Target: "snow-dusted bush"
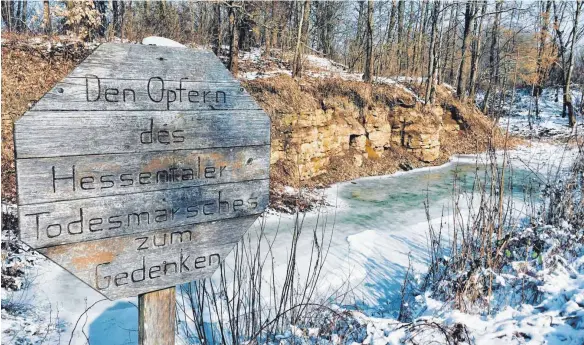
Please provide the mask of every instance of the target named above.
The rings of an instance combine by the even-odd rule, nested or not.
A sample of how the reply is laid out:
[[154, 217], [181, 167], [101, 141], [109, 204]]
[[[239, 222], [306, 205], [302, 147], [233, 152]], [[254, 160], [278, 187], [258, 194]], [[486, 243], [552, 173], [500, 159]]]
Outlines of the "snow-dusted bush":
[[[333, 225], [328, 224], [325, 216], [319, 219], [312, 229], [304, 226], [304, 213], [296, 213], [293, 229], [280, 229], [274, 234], [266, 233], [264, 220], [257, 228], [253, 227], [235, 247], [232, 258], [221, 265], [219, 277], [197, 281], [181, 286], [178, 300], [179, 332], [188, 343], [199, 344], [284, 343], [310, 343], [312, 339], [324, 339], [338, 333], [339, 321], [346, 317], [345, 313], [337, 311], [331, 307], [330, 301], [342, 298], [341, 289], [323, 293], [320, 276], [327, 256], [333, 233]], [[290, 246], [286, 258], [285, 267], [275, 265], [275, 257], [284, 254], [272, 252], [272, 246], [277, 236], [291, 235]], [[311, 248], [302, 248], [303, 253], [309, 252], [309, 263], [296, 261], [300, 238], [306, 236], [311, 239]]]
[[[467, 313], [494, 314], [509, 306], [528, 304], [536, 305], [542, 301], [544, 293], [542, 287], [550, 275], [557, 271], [576, 271], [584, 267], [574, 266], [575, 262], [584, 255], [584, 148], [580, 146], [571, 168], [546, 174], [545, 180], [539, 181], [540, 190], [523, 188], [525, 206], [519, 208], [513, 200], [514, 174], [492, 154], [486, 170], [477, 169], [471, 193], [461, 193], [454, 188], [454, 229], [435, 228], [430, 224], [429, 232], [430, 266], [421, 282], [410, 282], [411, 287], [403, 298], [412, 316], [401, 321], [409, 321], [425, 309], [423, 296], [426, 292], [434, 299], [448, 303], [451, 307]], [[462, 209], [463, 200], [476, 207], [469, 207], [467, 214]], [[455, 185], [464, 183], [458, 180]]]

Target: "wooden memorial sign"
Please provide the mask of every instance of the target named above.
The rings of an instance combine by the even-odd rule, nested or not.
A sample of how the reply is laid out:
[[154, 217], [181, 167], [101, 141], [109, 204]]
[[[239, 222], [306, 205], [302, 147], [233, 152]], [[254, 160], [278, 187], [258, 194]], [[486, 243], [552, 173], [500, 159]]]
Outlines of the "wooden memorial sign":
[[210, 276], [268, 204], [269, 186], [270, 125], [268, 117], [212, 53], [187, 49], [124, 44], [103, 44], [67, 77], [59, 83], [14, 124], [20, 231], [21, 240], [40, 252], [110, 299], [133, 296]]

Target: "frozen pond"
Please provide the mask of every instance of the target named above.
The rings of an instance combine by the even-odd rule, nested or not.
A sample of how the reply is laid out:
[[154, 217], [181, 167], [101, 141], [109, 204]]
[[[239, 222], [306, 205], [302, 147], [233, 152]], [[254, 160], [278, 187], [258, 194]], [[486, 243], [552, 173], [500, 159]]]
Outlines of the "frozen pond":
[[[422, 169], [390, 176], [364, 178], [335, 185], [326, 190], [328, 202], [332, 205], [306, 215], [299, 245], [298, 266], [301, 272], [310, 264], [311, 231], [315, 227], [324, 228], [331, 245], [319, 287], [323, 296], [340, 286], [351, 287], [351, 295], [344, 301], [366, 309], [373, 308], [391, 316], [399, 305], [399, 290], [410, 259], [415, 270], [423, 272], [427, 261], [427, 237], [428, 223], [424, 203], [428, 201], [431, 223], [438, 227], [442, 221], [446, 229], [450, 228], [452, 193], [464, 194], [472, 190], [475, 173], [483, 177], [485, 166], [476, 162], [476, 157], [456, 157], [451, 163], [439, 167]], [[72, 338], [72, 344], [85, 344], [89, 337], [92, 345], [107, 344], [132, 344], [137, 343], [137, 311], [135, 298], [113, 302], [103, 301], [103, 297], [56, 265], [44, 260], [37, 268], [31, 288], [23, 298], [31, 301], [48, 316], [51, 310], [53, 321], [58, 313], [59, 325], [66, 331], [61, 334], [60, 343], [69, 343], [70, 333], [79, 318], [79, 322]], [[539, 190], [543, 182], [542, 177], [550, 174], [550, 164], [558, 165], [562, 157], [561, 148], [549, 145], [513, 151], [511, 168], [506, 170], [506, 177], [513, 176], [512, 190], [518, 209], [524, 205], [524, 191]], [[290, 215], [271, 214], [264, 220], [268, 237], [278, 232], [274, 247], [276, 277], [284, 275], [287, 254], [290, 248], [294, 218]], [[258, 220], [250, 230], [253, 235], [260, 226]], [[82, 314], [86, 308], [92, 306], [88, 313]]]

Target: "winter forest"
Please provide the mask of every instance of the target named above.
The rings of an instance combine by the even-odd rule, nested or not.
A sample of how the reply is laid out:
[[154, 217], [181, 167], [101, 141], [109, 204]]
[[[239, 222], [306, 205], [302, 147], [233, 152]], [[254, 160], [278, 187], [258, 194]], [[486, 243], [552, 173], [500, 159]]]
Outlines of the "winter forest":
[[[47, 250], [26, 245], [19, 228], [22, 183], [15, 139], [19, 134], [14, 122], [36, 116], [51, 129], [57, 122], [34, 114], [46, 98], [60, 91], [85, 64], [96, 64], [91, 55], [107, 44], [153, 46], [209, 55], [232, 74], [239, 88], [270, 117], [266, 164], [270, 202], [208, 278], [175, 285], [171, 313], [175, 316], [173, 344], [584, 344], [584, 1], [427, 1], [374, 0], [334, 1], [208, 1], [178, 0], [144, 1], [1, 1], [2, 89], [2, 343], [19, 345], [60, 344], [106, 345], [146, 344], [138, 327], [140, 298], [110, 300], [43, 255]], [[240, 133], [255, 132], [251, 122], [241, 124]], [[155, 67], [145, 64], [138, 71], [146, 75]], [[206, 62], [190, 61], [193, 71]], [[115, 79], [118, 69], [114, 62], [109, 72]], [[172, 170], [187, 163], [176, 158]]]

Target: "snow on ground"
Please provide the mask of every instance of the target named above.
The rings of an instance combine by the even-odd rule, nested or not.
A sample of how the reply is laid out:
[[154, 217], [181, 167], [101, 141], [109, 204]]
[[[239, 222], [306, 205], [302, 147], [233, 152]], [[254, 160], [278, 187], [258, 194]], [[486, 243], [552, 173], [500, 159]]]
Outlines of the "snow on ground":
[[[421, 296], [426, 309], [423, 317], [412, 324], [403, 324], [396, 321], [400, 288], [410, 261], [415, 272], [423, 272], [427, 264], [427, 233], [428, 223], [423, 205], [426, 200], [430, 202], [431, 223], [437, 227], [443, 220], [440, 216], [443, 206], [449, 205], [453, 172], [473, 174], [476, 158], [485, 163], [486, 155], [454, 157], [450, 163], [439, 167], [418, 169], [389, 176], [364, 178], [334, 185], [324, 191], [330, 206], [319, 209], [334, 223], [334, 232], [321, 289], [325, 293], [345, 284], [354, 287], [352, 299], [344, 308], [357, 307], [366, 313], [352, 311], [351, 315], [361, 327], [354, 341], [371, 344], [399, 344], [414, 332], [427, 336], [426, 340], [440, 340], [440, 333], [432, 324], [447, 326], [465, 324], [476, 344], [541, 344], [584, 344], [584, 257], [565, 269], [546, 271], [540, 291], [543, 295], [542, 303], [534, 306], [522, 305], [509, 307], [490, 317], [463, 314], [427, 296]], [[27, 268], [28, 288], [14, 292], [2, 289], [2, 306], [12, 303], [13, 310], [2, 309], [2, 342], [8, 344], [71, 344], [112, 345], [137, 343], [137, 311], [135, 298], [110, 302], [58, 266], [36, 254], [33, 266]], [[557, 145], [536, 143], [508, 152], [516, 170], [521, 170], [530, 180], [540, 174], [548, 176], [573, 161], [574, 151]], [[542, 99], [541, 120], [534, 125], [539, 136], [555, 131], [561, 136], [568, 135], [567, 120], [557, 116], [562, 106], [550, 99], [550, 90], [545, 90]], [[285, 267], [287, 249], [290, 242], [289, 226], [294, 221], [290, 215], [268, 214], [266, 222], [269, 231], [284, 230], [274, 246], [276, 269]], [[361, 74], [345, 72], [342, 65], [308, 54], [306, 58], [314, 70], [307, 73], [316, 77], [340, 77], [349, 80], [361, 80]], [[514, 109], [522, 109], [509, 119], [512, 132], [525, 135], [527, 116], [525, 110], [530, 97], [520, 96]], [[311, 257], [301, 249], [309, 248], [311, 238], [299, 242], [300, 253], [298, 267], [307, 267]], [[270, 71], [242, 73], [245, 80], [290, 72], [284, 69]], [[309, 230], [323, 214], [312, 210], [304, 221]], [[241, 56], [244, 61], [261, 61], [261, 51], [255, 50]], [[394, 85], [409, 80], [405, 78], [377, 78], [376, 82]], [[24, 253], [21, 258], [25, 260], [32, 254]], [[503, 118], [500, 124], [505, 126], [507, 119]], [[337, 334], [333, 339], [341, 340]]]
[[[323, 57], [309, 54], [304, 54], [303, 58], [305, 62], [305, 69], [304, 74], [314, 78], [340, 78], [344, 80], [355, 81], [362, 81], [363, 73], [353, 73], [347, 72], [348, 67]], [[405, 82], [422, 81], [422, 78], [400, 77], [392, 78], [388, 77], [374, 77], [374, 83], [390, 85], [402, 88], [406, 92], [410, 94], [419, 102], [422, 101], [413, 91], [403, 84]], [[279, 75], [286, 75], [291, 76], [290, 69], [275, 68], [277, 69], [263, 70], [259, 71], [256, 69], [249, 71], [241, 72], [240, 77], [245, 80], [254, 80], [260, 78], [267, 78]], [[246, 52], [240, 55], [240, 60], [258, 63], [261, 59], [262, 50], [254, 47], [250, 52]]]
[[[573, 129], [568, 126], [568, 117], [562, 117], [563, 100], [563, 93], [560, 89], [557, 96], [558, 101], [556, 103], [556, 90], [552, 88], [544, 89], [540, 98], [540, 114], [536, 118], [534, 99], [529, 92], [522, 90], [518, 91], [516, 95], [516, 100], [511, 110], [511, 116], [501, 118], [499, 123], [502, 128], [509, 128], [511, 134], [526, 137], [564, 140], [574, 135], [576, 130], [580, 134], [584, 133], [584, 121], [581, 116], [577, 116], [577, 126]], [[572, 90], [572, 98], [576, 109], [578, 109], [582, 95], [581, 91]]]
[[[427, 296], [422, 297], [427, 308], [421, 317], [411, 323], [402, 323], [390, 318], [374, 318], [359, 312], [352, 312], [352, 316], [361, 324], [367, 326], [367, 333], [364, 337], [363, 344], [401, 344], [405, 339], [415, 336], [416, 343], [448, 343], [443, 335], [443, 329], [464, 325], [473, 343], [480, 345], [503, 344], [525, 344], [578, 345], [584, 344], [584, 256], [580, 256], [573, 264], [564, 266], [560, 265], [554, 269], [546, 269], [542, 274], [543, 285], [538, 288], [543, 295], [540, 303], [536, 305], [522, 304], [507, 307], [492, 316], [485, 316], [463, 313]], [[442, 329], [434, 326], [439, 325]]]
[[[320, 287], [323, 294], [345, 284], [354, 288], [352, 298], [345, 306], [356, 306], [370, 315], [383, 315], [385, 319], [379, 320], [364, 316], [360, 322], [367, 326], [364, 341], [370, 332], [371, 338], [395, 343], [406, 333], [404, 329], [388, 329], [389, 325], [395, 325], [401, 284], [410, 261], [416, 271], [423, 272], [427, 264], [427, 223], [423, 202], [430, 201], [433, 226], [440, 225], [442, 206], [449, 206], [453, 172], [473, 174], [476, 156], [461, 156], [440, 167], [424, 168], [382, 177], [370, 177], [337, 184], [324, 191], [330, 206], [321, 208], [326, 213], [310, 212], [304, 221], [306, 228], [311, 229], [318, 218], [328, 217], [329, 227], [335, 226], [329, 255]], [[45, 344], [68, 344], [73, 332], [71, 344], [86, 344], [86, 335], [93, 345], [135, 344], [137, 340], [137, 318], [136, 299], [109, 301], [56, 265], [40, 257], [27, 274], [34, 278], [26, 292], [11, 293], [3, 289], [3, 302], [12, 295], [31, 311], [21, 317], [2, 313], [2, 341], [8, 344], [17, 344], [15, 333], [21, 334], [20, 339], [28, 339], [31, 343], [44, 337], [43, 329], [52, 329]], [[561, 153], [557, 145], [540, 144], [510, 152], [510, 156], [518, 171], [550, 171], [546, 162], [559, 166], [570, 160], [571, 152]], [[477, 339], [486, 339], [496, 328], [500, 334], [512, 333], [511, 326], [515, 321], [522, 332], [533, 322], [540, 322], [563, 312], [559, 310], [537, 311], [537, 315], [528, 314], [528, 309], [518, 308], [515, 314], [498, 314], [494, 320], [474, 323]], [[289, 231], [294, 217], [280, 214], [267, 215], [266, 230], [273, 232], [280, 228], [279, 240], [274, 244], [275, 270], [284, 271], [287, 253], [291, 235]], [[298, 267], [308, 267], [310, 258], [303, 248], [310, 248], [311, 235], [299, 242]], [[584, 304], [576, 291], [570, 295], [568, 288], [578, 289], [569, 274], [563, 277], [568, 300], [573, 297], [576, 304]], [[457, 317], [456, 311], [434, 316], [447, 325], [472, 316]], [[438, 302], [427, 300], [426, 305], [437, 307], [428, 310], [427, 315], [439, 310]], [[555, 322], [572, 322], [560, 315]], [[259, 225], [255, 224], [250, 231], [255, 231]], [[514, 320], [510, 315], [518, 315]], [[89, 312], [83, 313], [90, 306]]]

